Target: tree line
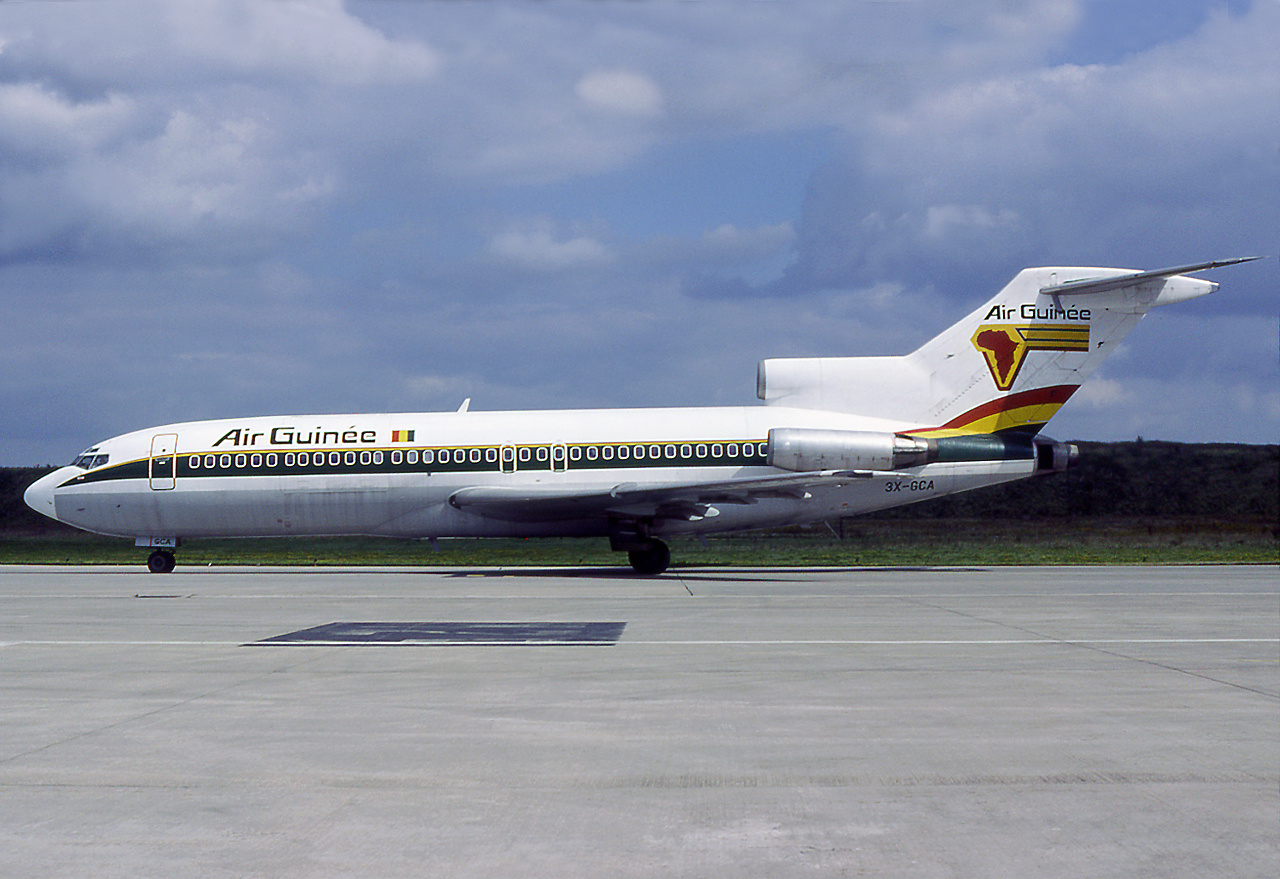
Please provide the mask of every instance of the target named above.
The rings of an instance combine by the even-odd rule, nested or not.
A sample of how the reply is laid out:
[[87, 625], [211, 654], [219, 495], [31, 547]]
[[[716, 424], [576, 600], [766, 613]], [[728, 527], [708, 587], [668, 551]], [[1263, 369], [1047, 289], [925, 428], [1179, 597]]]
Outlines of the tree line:
[[983, 518], [993, 519], [1065, 517], [1110, 518], [1176, 517], [1242, 521], [1276, 521], [1280, 516], [1280, 445], [1196, 444], [1138, 440], [1126, 442], [1079, 442], [1080, 460], [1066, 472], [986, 488], [883, 511], [876, 517], [904, 519]]

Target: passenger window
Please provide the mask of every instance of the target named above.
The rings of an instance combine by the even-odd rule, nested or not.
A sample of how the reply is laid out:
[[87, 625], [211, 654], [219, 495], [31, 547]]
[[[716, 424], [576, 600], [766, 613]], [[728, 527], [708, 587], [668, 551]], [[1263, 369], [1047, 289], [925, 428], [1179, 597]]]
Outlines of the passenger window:
[[688, 458], [692, 456], [692, 447], [688, 444], [682, 444], [680, 447], [680, 456], [683, 458]]
[[[415, 450], [411, 450], [407, 452], [406, 459], [408, 464], [413, 465], [418, 464], [418, 452]], [[424, 453], [424, 457], [428, 454], [430, 454], [430, 450], [428, 450]], [[426, 461], [425, 463], [430, 463], [430, 461]]]
[[286, 467], [294, 467], [296, 460], [294, 453], [286, 453], [284, 459], [284, 463]]
[[591, 446], [586, 448], [586, 455], [587, 459], [593, 461], [597, 459], [598, 455], [598, 450], [596, 446]]
[[384, 459], [384, 455], [382, 451], [375, 451], [373, 454], [373, 462], [375, 465], [379, 465], [383, 464]]
[[[434, 450], [426, 449], [422, 453], [421, 457], [424, 464], [430, 464], [434, 463], [436, 456]], [[409, 463], [416, 463], [417, 459], [417, 452], [411, 451], [409, 454]], [[447, 452], [441, 452], [441, 463], [447, 463]]]
[[569, 449], [569, 456], [571, 461], [577, 461], [581, 459], [582, 455], [582, 449], [578, 447], [573, 447]]
[[612, 446], [604, 446], [601, 450], [601, 457], [605, 460], [612, 460], [614, 456], [614, 450]]
[[207, 469], [213, 469], [216, 465], [216, 457], [212, 455], [206, 455], [204, 461], [204, 467]]
[[617, 447], [617, 454], [618, 458], [624, 460], [628, 458], [630, 453], [630, 448], [624, 445]]
[[481, 460], [481, 450], [477, 448], [470, 450], [470, 461], [473, 463], [479, 463]]
[[496, 449], [492, 448], [485, 449], [485, 460], [489, 463], [495, 463], [498, 457], [498, 453]]
[[247, 458], [246, 454], [237, 454], [235, 457], [235, 466], [238, 468], [243, 468], [246, 466]]
[[360, 463], [365, 466], [369, 465], [372, 461], [372, 453], [368, 451], [360, 451]]
[[730, 457], [736, 457], [738, 453], [738, 448], [736, 443], [730, 443], [727, 447], [727, 455]]
[[666, 458], [674, 458], [676, 455], [676, 446], [671, 444], [667, 444], [664, 449], [664, 454]]
[[328, 462], [330, 466], [339, 466], [341, 463], [341, 453], [335, 451], [328, 454]]
[[403, 459], [403, 454], [400, 450], [396, 450], [391, 453], [391, 463], [394, 465], [398, 465], [402, 463]]
[[696, 448], [696, 456], [699, 458], [705, 458], [707, 455], [707, 446], [704, 444], [698, 444]]
[[519, 460], [522, 462], [530, 462], [530, 448], [521, 448], [519, 451]]
[[251, 456], [250, 465], [255, 468], [261, 467], [262, 463], [262, 455], [256, 453]]
[[548, 461], [548, 451], [546, 447], [538, 447], [536, 451], [536, 457], [538, 461]]
[[638, 445], [633, 447], [632, 452], [633, 456], [636, 460], [640, 460], [645, 457], [644, 448], [643, 446]]

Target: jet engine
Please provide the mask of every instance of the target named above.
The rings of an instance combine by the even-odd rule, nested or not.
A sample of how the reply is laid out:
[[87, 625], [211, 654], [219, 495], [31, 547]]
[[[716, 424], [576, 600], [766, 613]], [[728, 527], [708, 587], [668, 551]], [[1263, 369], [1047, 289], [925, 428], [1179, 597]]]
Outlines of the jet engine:
[[1080, 453], [1077, 444], [1057, 442], [1045, 437], [1036, 437], [1035, 444], [1037, 465], [1036, 470], [1037, 475], [1047, 474], [1064, 471], [1077, 463]]
[[926, 464], [938, 459], [937, 441], [892, 433], [822, 429], [776, 428], [768, 432], [767, 461], [770, 466], [797, 472], [825, 470], [863, 470], [888, 471]]

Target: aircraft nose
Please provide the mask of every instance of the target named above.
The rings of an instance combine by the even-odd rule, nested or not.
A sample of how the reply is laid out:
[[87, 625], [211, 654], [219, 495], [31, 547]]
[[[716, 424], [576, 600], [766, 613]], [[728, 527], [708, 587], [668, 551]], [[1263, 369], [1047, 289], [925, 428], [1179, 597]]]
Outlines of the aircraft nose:
[[66, 479], [66, 475], [63, 471], [64, 467], [51, 473], [47, 474], [39, 479], [26, 489], [23, 496], [24, 502], [35, 511], [51, 518], [57, 519], [54, 502], [54, 490], [56, 486]]

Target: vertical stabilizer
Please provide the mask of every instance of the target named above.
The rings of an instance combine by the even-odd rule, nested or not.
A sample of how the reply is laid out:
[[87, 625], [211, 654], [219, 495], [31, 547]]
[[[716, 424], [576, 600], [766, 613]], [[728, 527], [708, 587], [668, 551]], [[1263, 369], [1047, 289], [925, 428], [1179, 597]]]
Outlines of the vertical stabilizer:
[[762, 361], [758, 376], [758, 394], [766, 404], [839, 411], [909, 423], [910, 433], [936, 436], [1006, 432], [1037, 433], [1153, 306], [1204, 296], [1219, 285], [1181, 274], [1246, 260], [1232, 260], [1144, 272], [1111, 268], [1053, 267], [1024, 269], [999, 294], [911, 354], [898, 357], [797, 358]]

